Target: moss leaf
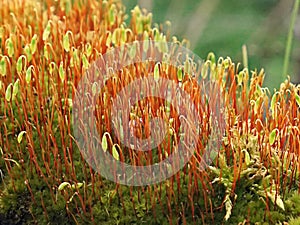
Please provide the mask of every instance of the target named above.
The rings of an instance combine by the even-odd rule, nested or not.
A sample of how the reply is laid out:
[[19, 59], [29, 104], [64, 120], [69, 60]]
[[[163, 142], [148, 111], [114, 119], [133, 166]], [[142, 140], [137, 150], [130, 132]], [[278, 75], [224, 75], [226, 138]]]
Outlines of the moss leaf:
[[[267, 196], [270, 198], [273, 203], [274, 204], [275, 204], [283, 210], [285, 211], [284, 203], [283, 202], [280, 196], [280, 195], [275, 196], [276, 194], [275, 190], [274, 192], [273, 190], [271, 194], [271, 192], [267, 192]], [[276, 203], [275, 201], [276, 199]]]
[[232, 203], [228, 195], [227, 195], [225, 200], [225, 204], [226, 214], [224, 218], [226, 222], [229, 218], [230, 218], [232, 210]]

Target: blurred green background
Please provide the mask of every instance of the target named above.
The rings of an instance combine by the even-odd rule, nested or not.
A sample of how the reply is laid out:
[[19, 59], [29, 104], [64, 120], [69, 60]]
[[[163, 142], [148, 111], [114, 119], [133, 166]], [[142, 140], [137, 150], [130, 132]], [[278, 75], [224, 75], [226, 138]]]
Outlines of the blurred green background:
[[[265, 68], [266, 74], [264, 86], [268, 86], [271, 91], [275, 88], [278, 89], [280, 84], [283, 80], [283, 64], [286, 42], [294, 0], [187, 0], [183, 1], [177, 0], [122, 0], [126, 7], [127, 14], [130, 14], [130, 10], [136, 5], [146, 9], [153, 13], [153, 23], [164, 24], [168, 19], [171, 23], [171, 34], [175, 35], [181, 39], [186, 38], [190, 40], [191, 44], [191, 49], [202, 58], [206, 58], [207, 54], [212, 51], [219, 57], [225, 57], [230, 56], [234, 62], [242, 62], [242, 46], [245, 44], [248, 50], [249, 66], [250, 70]], [[300, 83], [300, 17], [298, 18], [294, 35], [293, 44], [288, 73], [294, 83]]]

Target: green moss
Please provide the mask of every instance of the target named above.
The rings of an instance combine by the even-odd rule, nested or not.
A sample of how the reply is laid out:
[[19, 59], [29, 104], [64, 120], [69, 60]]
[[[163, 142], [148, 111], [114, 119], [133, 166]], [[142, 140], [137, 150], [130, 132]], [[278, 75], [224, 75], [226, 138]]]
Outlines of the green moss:
[[300, 217], [296, 217], [298, 218], [293, 218], [290, 220], [288, 222], [289, 225], [299, 225], [300, 223]]
[[31, 196], [26, 187], [22, 179], [16, 179], [13, 184], [12, 181], [6, 181], [6, 185], [0, 185], [5, 187], [2, 192], [0, 196], [0, 218], [1, 224], [5, 225], [14, 224], [18, 225], [25, 224], [32, 220], [32, 215], [30, 211], [29, 207], [32, 202]]

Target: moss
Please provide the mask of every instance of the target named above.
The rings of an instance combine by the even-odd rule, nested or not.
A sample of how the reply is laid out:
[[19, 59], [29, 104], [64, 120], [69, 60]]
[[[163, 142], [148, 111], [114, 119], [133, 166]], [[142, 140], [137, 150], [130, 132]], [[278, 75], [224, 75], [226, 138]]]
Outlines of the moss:
[[289, 214], [297, 216], [298, 215], [300, 215], [300, 196], [298, 190], [294, 190], [287, 194], [286, 199], [285, 201], [286, 205], [287, 212], [289, 212]]
[[0, 218], [1, 224], [6, 225], [13, 224], [17, 225], [26, 224], [34, 224], [32, 219], [33, 219], [30, 209], [30, 206], [32, 202], [31, 196], [21, 179], [19, 179], [14, 181], [13, 185], [11, 181], [9, 182], [4, 186], [5, 188], [0, 196]]
[[298, 218], [293, 218], [290, 220], [288, 222], [289, 225], [296, 225], [300, 224], [300, 217], [296, 217]]
[[[151, 28], [151, 15], [144, 12], [137, 7], [132, 10], [132, 19], [128, 27], [124, 22], [123, 7], [120, 2], [83, 0], [78, 3], [72, 0], [72, 7], [66, 10], [69, 0], [64, 0], [64, 7], [55, 1], [50, 0], [44, 5], [51, 4], [57, 5], [44, 15], [51, 22], [50, 33], [43, 38], [41, 27], [45, 27], [30, 6], [25, 7], [17, 16], [26, 24], [15, 27], [16, 31], [10, 33], [16, 47], [20, 45], [18, 37], [20, 32], [27, 37], [21, 42], [37, 37], [36, 54], [31, 55], [33, 69], [32, 78], [11, 105], [7, 99], [1, 106], [1, 112], [11, 112], [15, 119], [0, 117], [0, 144], [4, 148], [1, 153], [0, 170], [5, 176], [1, 178], [0, 215], [1, 223], [8, 224], [201, 224], [235, 224], [242, 223], [275, 224], [299, 216], [300, 210], [299, 206], [300, 200], [295, 191], [287, 193], [288, 187], [293, 190], [298, 188], [296, 169], [300, 161], [295, 157], [287, 164], [290, 155], [284, 155], [279, 152], [283, 142], [292, 154], [299, 150], [299, 142], [295, 118], [299, 117], [298, 101], [299, 88], [287, 81], [282, 84], [276, 95], [272, 96], [262, 86], [264, 74], [255, 70], [250, 77], [248, 69], [239, 70], [230, 58], [216, 60], [214, 55], [210, 54], [201, 71], [200, 79], [203, 71], [208, 71], [214, 81], [224, 88], [226, 123], [222, 145], [213, 163], [206, 169], [199, 168], [199, 161], [203, 160], [199, 155], [203, 152], [207, 137], [200, 141], [195, 154], [184, 168], [171, 178], [158, 184], [141, 187], [126, 187], [104, 179], [85, 162], [73, 137], [72, 125], [65, 121], [71, 117], [72, 107], [65, 104], [76, 86], [87, 61], [91, 62], [110, 48], [125, 42], [147, 39], [165, 40], [169, 38], [155, 28]], [[198, 93], [190, 81], [194, 78], [188, 74], [178, 77], [178, 71], [174, 70], [176, 75], [172, 79], [184, 88], [191, 87], [194, 100], [198, 100]], [[167, 145], [162, 144], [160, 156], [158, 148], [153, 151], [153, 161], [165, 157], [165, 153], [174, 151], [175, 138]], [[0, 80], [7, 86], [18, 77], [23, 81], [23, 72], [16, 73], [15, 62], [10, 72], [11, 79], [1, 75]], [[124, 83], [139, 76], [135, 71], [144, 71], [143, 64], [135, 64], [130, 68]], [[132, 158], [124, 146], [120, 145], [120, 154], [122, 150], [128, 162], [138, 161], [148, 163], [144, 155]], [[113, 96], [112, 90], [124, 87], [107, 80], [107, 85], [112, 87], [102, 91], [109, 96]], [[14, 63], [18, 55], [29, 55], [21, 48], [15, 48], [15, 56], [7, 56], [5, 52], [1, 52]], [[112, 128], [110, 124], [103, 124], [101, 119], [99, 136]], [[26, 130], [26, 136], [19, 144], [16, 137], [21, 130]], [[106, 109], [110, 107], [110, 102], [101, 107], [100, 113], [109, 118]], [[274, 189], [279, 190], [276, 197], [284, 201], [285, 211], [282, 202], [274, 203]], [[7, 27], [11, 26], [10, 15], [3, 11], [3, 19], [7, 20]], [[210, 127], [209, 119], [203, 121], [203, 128]], [[111, 132], [113, 144], [118, 142], [115, 133]], [[92, 50], [86, 51], [85, 43], [90, 45]], [[151, 103], [146, 100], [135, 106]], [[29, 41], [30, 49], [35, 49], [31, 41]], [[0, 97], [5, 95], [5, 91], [0, 90]], [[163, 70], [165, 66], [162, 62], [161, 67], [154, 67]], [[154, 110], [167, 110], [165, 106]], [[78, 31], [78, 19], [82, 25]], [[169, 116], [174, 111], [169, 107]], [[66, 43], [66, 35], [71, 36]], [[43, 57], [47, 49], [48, 56]], [[74, 59], [76, 50], [78, 59]], [[92, 6], [84, 3], [93, 2]], [[99, 34], [99, 39], [92, 39]], [[142, 112], [137, 110], [135, 116]]]

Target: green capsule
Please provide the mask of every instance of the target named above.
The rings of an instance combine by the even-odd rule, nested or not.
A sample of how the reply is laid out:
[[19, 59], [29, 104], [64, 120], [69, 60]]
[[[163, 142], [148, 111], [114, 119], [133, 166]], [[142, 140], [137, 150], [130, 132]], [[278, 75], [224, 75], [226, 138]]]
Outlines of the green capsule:
[[23, 58], [27, 59], [26, 58], [24, 55], [22, 55], [18, 58], [16, 68], [17, 69], [17, 73], [20, 74], [23, 69]]
[[14, 48], [13, 43], [11, 37], [11, 35], [6, 41], [6, 49], [7, 47], [9, 57], [12, 57], [14, 54]]
[[116, 6], [114, 5], [115, 4], [111, 5], [109, 12], [109, 19], [110, 25], [113, 25], [115, 22], [115, 18], [116, 14], [115, 16]]
[[48, 50], [47, 45], [44, 45], [44, 56], [48, 61], [49, 59], [49, 54]]
[[30, 47], [27, 43], [25, 47], [24, 46], [24, 51], [26, 55], [28, 62], [30, 62], [32, 58], [32, 55]]
[[0, 74], [3, 76], [5, 76], [7, 71], [6, 70], [6, 60], [4, 56], [3, 56], [0, 62]]
[[65, 1], [65, 11], [67, 15], [68, 15], [72, 8], [71, 1], [72, 0], [69, 0]]
[[92, 49], [93, 50], [91, 45], [92, 44], [88, 43], [86, 45], [86, 53], [88, 57], [90, 57], [92, 53]]
[[25, 79], [27, 84], [29, 84], [31, 80], [32, 73], [32, 69], [33, 67], [31, 64], [31, 66], [27, 68], [26, 73]]
[[13, 85], [14, 84], [10, 83], [7, 88], [6, 91], [5, 95], [5, 99], [9, 102], [11, 100], [12, 94], [12, 89]]
[[121, 44], [127, 43], [126, 42], [126, 38], [127, 40], [126, 33], [126, 32], [124, 28], [122, 26], [121, 31]]
[[245, 158], [245, 162], [247, 166], [251, 163], [251, 160], [249, 152], [245, 149], [243, 149], [242, 152], [244, 152]]
[[74, 59], [72, 55], [70, 58], [70, 67], [74, 67]]
[[65, 78], [65, 72], [63, 66], [63, 62], [61, 62], [59, 68], [59, 74], [60, 78], [62, 81], [63, 82]]
[[70, 51], [70, 45], [69, 36], [67, 32], [63, 37], [63, 46], [65, 51], [68, 52]]
[[271, 102], [271, 103], [270, 110], [271, 108], [273, 119], [275, 116], [275, 110], [277, 98], [277, 96], [279, 93], [280, 92], [275, 92], [272, 97]]
[[86, 69], [90, 68], [89, 67], [89, 63], [85, 55], [85, 54], [82, 55], [82, 59], [83, 67]]
[[134, 41], [132, 45], [130, 47], [128, 54], [130, 58], [130, 59], [134, 59], [136, 57], [137, 49], [139, 49], [138, 46], [139, 43], [136, 41]]
[[73, 48], [73, 55], [71, 59], [73, 59], [73, 63], [75, 67], [76, 63], [79, 67], [80, 61], [78, 55], [78, 49]]
[[157, 81], [158, 81], [160, 76], [159, 67], [160, 63], [157, 63], [154, 68], [154, 80]]
[[154, 36], [154, 40], [155, 42], [159, 42], [160, 41], [160, 37], [161, 37], [158, 29], [156, 28], [155, 27], [152, 31]]
[[183, 78], [183, 73], [182, 68], [179, 68], [177, 72], [177, 78], [179, 82], [182, 82]]
[[50, 19], [47, 24], [45, 29], [44, 30], [42, 40], [43, 38], [43, 41], [47, 40], [50, 34], [51, 30], [51, 24]]
[[112, 42], [115, 46], [118, 42], [119, 36], [119, 28], [118, 28], [114, 30], [112, 36]]
[[184, 63], [184, 69], [185, 73], [189, 74], [190, 76], [191, 72], [191, 66], [189, 61], [187, 59]]
[[160, 50], [160, 51], [164, 53], [168, 52], [168, 45], [166, 40], [166, 36], [165, 35], [161, 35]]
[[114, 158], [118, 161], [120, 160], [118, 150], [117, 152], [116, 144], [114, 144], [112, 148], [112, 154]]
[[37, 48], [37, 38], [38, 38], [36, 34], [34, 34], [34, 36], [32, 38], [30, 45], [30, 49], [32, 54], [34, 54], [36, 52]]
[[258, 96], [262, 96], [263, 94], [262, 88], [257, 84], [256, 85], [256, 94], [257, 92]]
[[71, 187], [74, 191], [75, 190], [81, 188], [83, 185], [83, 183], [75, 183], [77, 184], [72, 184]]
[[148, 51], [149, 47], [149, 35], [147, 31], [144, 31], [143, 36], [143, 49], [145, 53]]
[[138, 18], [136, 22], [137, 30], [137, 34], [142, 34], [144, 29], [143, 21], [142, 20], [138, 20]]
[[213, 65], [214, 64], [216, 63], [216, 58], [214, 53], [212, 52], [211, 51], [208, 55], [207, 60], [211, 61]]
[[105, 153], [107, 151], [108, 147], [107, 138], [105, 134], [104, 134], [102, 138], [101, 147], [102, 145], [102, 149]]
[[22, 140], [24, 135], [26, 132], [27, 131], [22, 131], [18, 134], [17, 139], [18, 143], [21, 143]]
[[106, 46], [109, 47], [110, 47], [112, 41], [112, 37], [111, 32], [109, 32], [107, 37], [106, 40]]
[[17, 79], [14, 84], [13, 86], [13, 90], [12, 97], [14, 99], [18, 93], [19, 91], [20, 85], [20, 81], [21, 80]]
[[255, 114], [257, 114], [259, 110], [259, 106], [261, 105], [262, 98], [260, 97], [255, 101], [254, 110]]
[[244, 76], [244, 71], [243, 71], [239, 72], [239, 74], [237, 76], [237, 81], [238, 85], [242, 85], [243, 80]]
[[277, 129], [275, 129], [277, 128], [273, 129], [271, 133], [269, 135], [269, 141], [270, 145], [273, 145], [276, 139], [277, 133]]
[[49, 71], [50, 75], [52, 75], [54, 71], [54, 70], [56, 67], [56, 66], [55, 62], [51, 62], [49, 65]]
[[72, 187], [71, 186], [69, 182], [63, 182], [59, 185], [58, 190], [58, 191], [62, 191], [64, 188], [68, 186], [68, 187]]

